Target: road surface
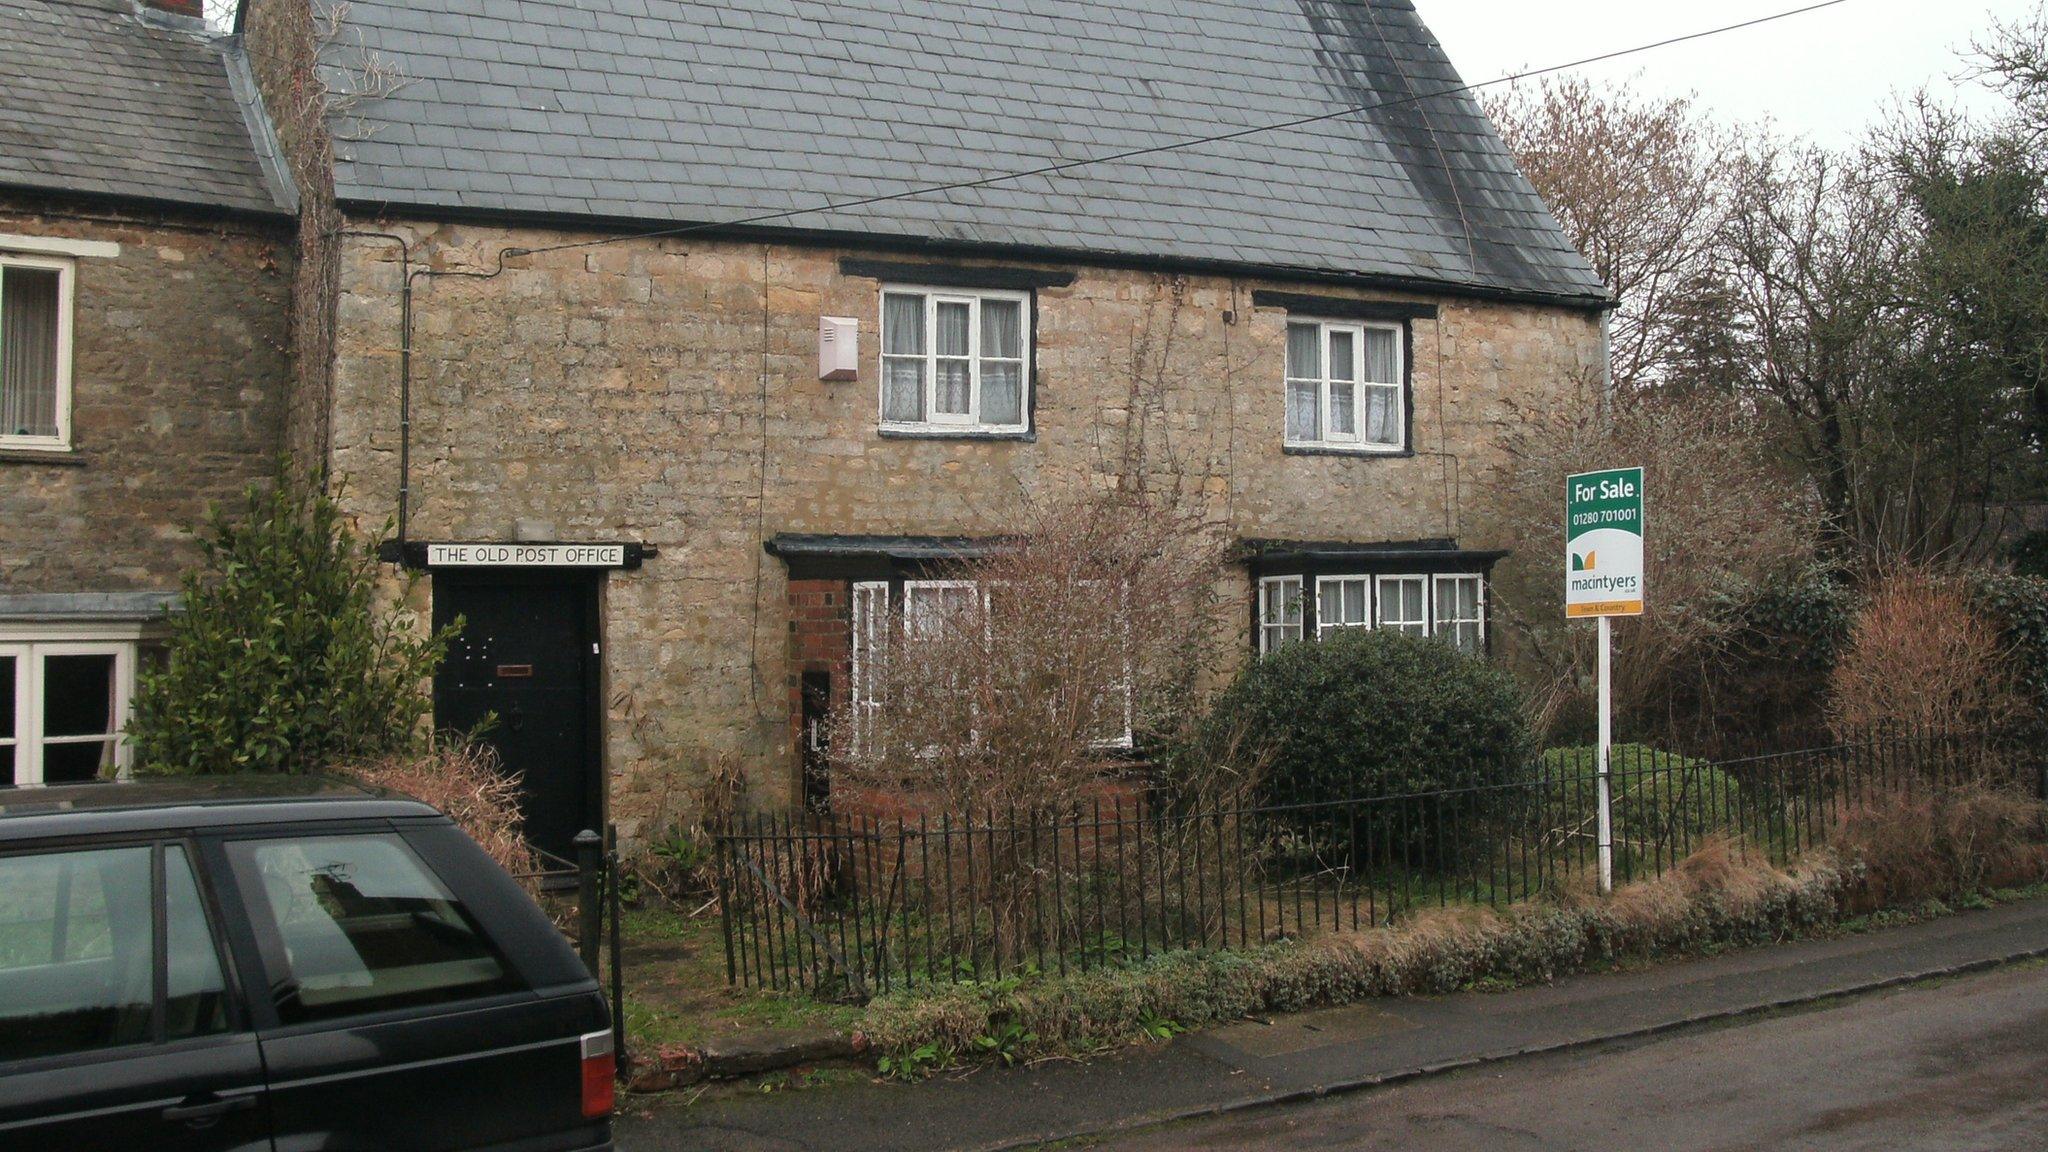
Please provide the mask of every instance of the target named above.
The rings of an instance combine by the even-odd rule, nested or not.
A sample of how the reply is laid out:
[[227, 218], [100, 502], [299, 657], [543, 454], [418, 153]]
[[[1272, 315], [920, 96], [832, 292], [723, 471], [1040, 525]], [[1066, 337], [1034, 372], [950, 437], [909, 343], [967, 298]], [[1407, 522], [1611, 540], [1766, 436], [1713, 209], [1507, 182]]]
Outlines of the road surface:
[[1082, 1146], [1130, 1152], [1141, 1150], [1484, 1150], [1488, 1152], [1771, 1149], [1832, 1150], [2048, 1150], [2048, 966], [2034, 964], [1649, 1042], [1529, 1060], [1319, 1102], [1165, 1127]]

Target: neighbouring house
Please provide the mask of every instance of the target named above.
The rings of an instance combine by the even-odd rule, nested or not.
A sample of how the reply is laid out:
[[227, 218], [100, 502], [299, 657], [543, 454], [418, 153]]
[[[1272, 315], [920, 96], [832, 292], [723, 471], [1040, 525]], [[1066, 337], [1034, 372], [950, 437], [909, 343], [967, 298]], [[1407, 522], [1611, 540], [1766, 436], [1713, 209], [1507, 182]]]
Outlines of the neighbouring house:
[[137, 670], [174, 599], [180, 573], [200, 558], [189, 530], [213, 501], [231, 498], [251, 479], [267, 475], [281, 442], [291, 340], [287, 312], [294, 275], [293, 192], [279, 165], [245, 60], [233, 43], [208, 33], [195, 0], [140, 7], [129, 0], [0, 0], [0, 293], [0, 785], [71, 781], [127, 767], [123, 728]]
[[[1130, 466], [1179, 468], [1242, 542], [1240, 642], [1245, 653], [1341, 627], [1393, 627], [1486, 648], [1493, 605], [1552, 596], [1548, 556], [1518, 564], [1516, 527], [1492, 516], [1505, 430], [1522, 411], [1603, 371], [1605, 291], [1529, 186], [1408, 0], [1084, 0], [1056, 5], [935, 6], [884, 2], [609, 0], [354, 0], [322, 20], [301, 0], [247, 0], [239, 27], [305, 198], [299, 313], [291, 441], [323, 464], [363, 523], [398, 525], [389, 560], [415, 569], [421, 618], [467, 625], [435, 687], [437, 720], [455, 728], [495, 715], [491, 738], [526, 782], [530, 832], [558, 852], [576, 829], [615, 819], [625, 831], [682, 803], [714, 768], [744, 767], [758, 800], [783, 806], [830, 793], [829, 765], [803, 751], [820, 715], [855, 689], [854, 637], [929, 594], [932, 568], [1015, 526], [1018, 505]], [[1176, 142], [1284, 122], [1294, 126], [1181, 149]], [[1055, 173], [993, 178], [1108, 155], [1118, 157]], [[325, 114], [303, 95], [316, 62]]]

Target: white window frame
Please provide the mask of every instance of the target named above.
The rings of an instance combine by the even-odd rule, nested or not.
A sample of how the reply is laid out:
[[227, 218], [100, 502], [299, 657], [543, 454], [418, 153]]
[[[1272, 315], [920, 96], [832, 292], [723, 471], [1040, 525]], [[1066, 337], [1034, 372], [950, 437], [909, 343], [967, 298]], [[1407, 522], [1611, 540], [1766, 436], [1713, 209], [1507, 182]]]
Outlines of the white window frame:
[[[1021, 434], [1030, 431], [1033, 411], [1033, 349], [1035, 327], [1032, 293], [1008, 290], [966, 290], [899, 284], [883, 285], [879, 298], [877, 408], [880, 427], [886, 431], [932, 434]], [[941, 302], [969, 305], [969, 412], [965, 414], [938, 413], [937, 314]], [[992, 424], [981, 419], [983, 359], [1019, 364], [1020, 388], [1018, 421], [1013, 424]], [[888, 362], [921, 358], [923, 362], [924, 421], [890, 420], [887, 415]], [[889, 353], [887, 297], [891, 295], [921, 296], [924, 300], [924, 348], [920, 356]], [[983, 357], [981, 350], [983, 301], [1015, 302], [1019, 307], [1020, 357]]]
[[[1317, 328], [1318, 377], [1294, 376], [1286, 362], [1288, 343], [1283, 343], [1282, 427], [1286, 447], [1353, 452], [1364, 455], [1398, 454], [1408, 452], [1407, 327], [1398, 323], [1334, 320], [1289, 316], [1286, 327], [1311, 326]], [[1365, 397], [1368, 388], [1390, 388], [1394, 391], [1397, 440], [1391, 444], [1364, 439]], [[1317, 427], [1313, 439], [1294, 436], [1287, 418], [1293, 384], [1314, 383], [1318, 390]], [[1394, 381], [1369, 381], [1364, 378], [1366, 332], [1382, 331], [1392, 335], [1395, 354]], [[1350, 381], [1333, 380], [1328, 358], [1331, 332], [1353, 333], [1353, 377]], [[1330, 425], [1332, 389], [1343, 387], [1352, 389], [1354, 432], [1347, 434], [1334, 433]]]
[[[1440, 627], [1451, 626], [1451, 639], [1455, 644], [1455, 626], [1465, 624], [1477, 625], [1477, 646], [1470, 650], [1475, 654], [1482, 654], [1487, 650], [1488, 581], [1483, 574], [1468, 572], [1456, 573], [1440, 573], [1432, 576], [1429, 597], [1430, 602], [1431, 634], [1438, 636]], [[1476, 618], [1455, 618], [1447, 620], [1441, 618], [1438, 607], [1441, 602], [1440, 590], [1445, 583], [1472, 580], [1478, 589], [1475, 598]]]
[[[132, 768], [132, 749], [126, 734], [134, 697], [138, 647], [134, 640], [35, 639], [0, 636], [0, 655], [16, 659], [15, 707], [16, 731], [9, 745], [0, 745], [0, 755], [11, 754], [12, 778], [16, 786], [31, 787], [44, 785], [44, 749], [51, 744], [79, 744], [114, 741], [114, 765], [117, 778], [127, 778]], [[69, 737], [45, 737], [42, 732], [44, 705], [44, 660], [50, 656], [109, 655], [114, 657], [112, 696], [113, 729], [110, 733]]]
[[[1337, 576], [1319, 576], [1315, 577], [1317, 634], [1319, 640], [1334, 631], [1357, 628], [1369, 630], [1375, 627], [1375, 578], [1369, 575], [1341, 575]], [[1326, 585], [1358, 584], [1363, 586], [1365, 618], [1361, 621], [1332, 623], [1324, 618], [1322, 594]]]
[[[1297, 643], [1306, 640], [1307, 603], [1305, 578], [1298, 574], [1260, 578], [1258, 585], [1257, 622], [1257, 650], [1260, 655], [1269, 655], [1289, 643]], [[1290, 623], [1286, 620], [1285, 607], [1286, 590], [1290, 585], [1293, 590], [1299, 606], [1296, 619]]]
[[[1123, 674], [1118, 682], [1109, 686], [1109, 691], [1120, 692], [1123, 704], [1121, 734], [1115, 737], [1093, 741], [1092, 747], [1109, 751], [1126, 751], [1135, 747], [1135, 670], [1132, 658], [1133, 640], [1130, 627], [1130, 598], [1133, 592], [1126, 583], [1121, 585], [1115, 602], [1117, 627], [1123, 636]], [[1098, 580], [1079, 581], [1080, 587], [1089, 591], [1099, 592], [1107, 582]]]
[[890, 647], [890, 587], [888, 581], [857, 581], [852, 584], [849, 700], [855, 711], [853, 738], [857, 750], [873, 736], [875, 716], [882, 704], [878, 686], [886, 670]]
[[[1428, 574], [1414, 573], [1376, 575], [1374, 579], [1374, 602], [1373, 616], [1375, 627], [1424, 636], [1430, 635], [1433, 622], [1432, 579]], [[1386, 601], [1385, 590], [1388, 584], [1420, 583], [1422, 594], [1421, 621], [1406, 620], [1391, 621], [1386, 618], [1384, 610]], [[1415, 627], [1419, 622], [1420, 630]]]
[[[21, 267], [56, 271], [58, 275], [57, 344], [55, 394], [56, 436], [25, 436], [0, 431], [0, 449], [52, 452], [69, 452], [71, 448], [72, 423], [73, 345], [75, 261], [67, 258], [21, 254], [13, 251], [0, 251], [0, 268]], [[0, 275], [0, 293], [4, 293], [4, 275]]]
[[938, 593], [964, 589], [976, 594], [985, 640], [987, 639], [990, 602], [989, 592], [975, 581], [950, 579], [935, 580], [907, 580], [903, 582], [902, 615], [902, 630], [907, 644], [924, 639], [930, 634], [914, 628], [912, 602], [916, 594], [926, 592]]

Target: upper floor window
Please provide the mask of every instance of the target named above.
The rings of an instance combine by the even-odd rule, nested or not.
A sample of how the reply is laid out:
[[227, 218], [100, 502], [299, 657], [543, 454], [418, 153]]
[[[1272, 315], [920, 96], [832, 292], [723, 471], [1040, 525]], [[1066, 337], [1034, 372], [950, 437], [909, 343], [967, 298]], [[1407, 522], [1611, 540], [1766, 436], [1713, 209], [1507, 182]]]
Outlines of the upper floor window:
[[71, 310], [72, 264], [63, 259], [0, 253], [0, 448], [66, 449], [70, 441]]
[[1026, 430], [1029, 404], [1028, 293], [988, 291], [970, 292], [894, 288], [883, 291], [881, 423], [886, 430], [967, 433], [1018, 433]]
[[1371, 452], [1403, 451], [1407, 448], [1402, 328], [1386, 324], [1309, 321], [1291, 321], [1288, 326], [1286, 361], [1286, 443], [1291, 446], [1331, 448]]

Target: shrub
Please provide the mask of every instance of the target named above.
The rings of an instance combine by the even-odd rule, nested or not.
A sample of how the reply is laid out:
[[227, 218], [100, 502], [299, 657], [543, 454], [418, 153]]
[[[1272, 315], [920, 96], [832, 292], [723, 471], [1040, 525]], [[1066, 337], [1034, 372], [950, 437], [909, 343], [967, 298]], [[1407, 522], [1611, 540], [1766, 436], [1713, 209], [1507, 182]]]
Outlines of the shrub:
[[1656, 707], [1627, 717], [1632, 729], [1668, 732], [1671, 741], [1716, 757], [1740, 756], [1761, 748], [1815, 743], [1826, 735], [1826, 682], [1848, 638], [1857, 598], [1839, 572], [1823, 564], [1814, 564], [1728, 595], [1723, 609], [1736, 624], [1706, 647], [1696, 662], [1671, 678], [1672, 693]]
[[236, 516], [215, 508], [200, 535], [204, 564], [183, 579], [184, 610], [172, 619], [168, 666], [142, 676], [129, 732], [141, 771], [159, 773], [310, 772], [338, 762], [424, 752], [430, 737], [422, 723], [431, 705], [421, 687], [437, 666], [454, 630], [422, 638], [409, 631], [398, 603], [378, 603], [375, 545], [353, 533], [333, 499], [283, 465], [272, 483], [251, 485]]
[[[1709, 763], [1636, 743], [1611, 747], [1610, 787], [1613, 805], [1614, 837], [1618, 846], [1647, 852], [1654, 845], [1689, 845], [1733, 824], [1741, 801], [1740, 784], [1731, 776]], [[1597, 747], [1551, 748], [1542, 758], [1543, 777], [1550, 783], [1549, 796], [1561, 795], [1567, 810], [1594, 813], [1597, 809]]]
[[[1710, 391], [1617, 390], [1590, 376], [1573, 382], [1580, 395], [1563, 404], [1550, 395], [1516, 414], [1502, 448], [1507, 455], [1495, 510], [1501, 522], [1520, 526], [1517, 548], [1524, 556], [1561, 556], [1564, 526], [1556, 511], [1567, 476], [1624, 461], [1643, 463], [1655, 505], [1645, 559], [1652, 595], [1646, 614], [1615, 630], [1612, 680], [1617, 716], [1662, 722], [1672, 697], [1742, 622], [1739, 609], [1753, 590], [1809, 566], [1820, 531], [1820, 507], [1785, 458], [1773, 430], [1747, 405]], [[1494, 601], [1498, 630], [1517, 638], [1515, 654], [1529, 666], [1546, 737], [1594, 713], [1589, 698], [1598, 656], [1595, 630], [1564, 621], [1547, 582], [1533, 595], [1512, 596], [1513, 584], [1503, 581]]]
[[2008, 546], [2005, 554], [2018, 575], [2037, 579], [2048, 578], [2048, 531], [2034, 530], [2026, 532]]
[[2048, 805], [2019, 793], [1980, 784], [1954, 788], [1880, 790], [1861, 794], [1839, 817], [1830, 837], [1832, 849], [1842, 862], [1849, 885], [1844, 901], [1850, 912], [1911, 905], [1931, 899], [1951, 900], [1986, 888], [2020, 887], [2048, 880]]
[[505, 773], [496, 755], [488, 746], [470, 742], [448, 742], [414, 753], [388, 755], [377, 759], [338, 767], [335, 771], [369, 786], [407, 795], [429, 804], [446, 814], [502, 867], [515, 875], [535, 871], [535, 860], [522, 835], [522, 818], [519, 808], [520, 791], [517, 776]]
[[1982, 572], [1972, 575], [1967, 586], [1971, 604], [1978, 613], [1998, 629], [2012, 682], [2024, 705], [2014, 736], [2038, 749], [2048, 737], [2048, 580], [2040, 576]]
[[1255, 662], [1214, 702], [1203, 726], [1205, 741], [1265, 760], [1263, 798], [1273, 803], [1300, 803], [1451, 789], [1499, 782], [1517, 772], [1528, 749], [1522, 697], [1508, 672], [1444, 643], [1387, 630], [1347, 630], [1318, 643], [1292, 644]]
[[1844, 738], [1875, 731], [1910, 729], [1919, 730], [1996, 729], [2016, 714], [2016, 695], [2007, 651], [1995, 626], [1977, 611], [1968, 592], [1955, 581], [1944, 581], [1925, 571], [1906, 569], [1883, 578], [1870, 590], [1852, 625], [1848, 642], [1830, 677], [1829, 721]]

